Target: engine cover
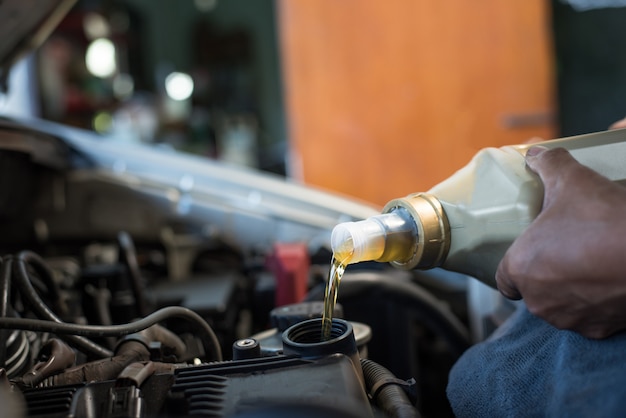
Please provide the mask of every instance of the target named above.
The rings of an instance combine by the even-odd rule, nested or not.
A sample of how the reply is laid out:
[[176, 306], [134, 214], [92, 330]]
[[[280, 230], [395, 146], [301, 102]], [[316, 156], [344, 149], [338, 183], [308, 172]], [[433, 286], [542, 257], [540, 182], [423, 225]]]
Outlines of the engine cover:
[[158, 417], [162, 418], [199, 416], [208, 417], [241, 417], [288, 416], [296, 410], [300, 416], [315, 417], [363, 417], [372, 416], [368, 399], [351, 359], [344, 354], [335, 354], [313, 360], [284, 355], [182, 367], [172, 373], [156, 374], [150, 377], [138, 388], [132, 385], [122, 385], [119, 380], [88, 383], [78, 386], [53, 387], [28, 390], [23, 393], [28, 417], [62, 418], [77, 417]]

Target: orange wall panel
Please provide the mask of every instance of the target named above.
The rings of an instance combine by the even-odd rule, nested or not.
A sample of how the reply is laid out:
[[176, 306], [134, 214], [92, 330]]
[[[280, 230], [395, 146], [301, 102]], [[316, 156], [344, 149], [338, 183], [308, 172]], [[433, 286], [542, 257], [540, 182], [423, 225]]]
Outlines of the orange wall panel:
[[287, 108], [291, 175], [304, 182], [337, 191], [382, 205], [393, 198], [428, 189], [467, 163], [480, 148], [523, 142], [534, 136], [554, 138], [553, 69], [549, 20], [549, 2], [542, 0], [518, 2], [457, 0], [441, 2], [426, 0], [277, 0], [282, 67]]

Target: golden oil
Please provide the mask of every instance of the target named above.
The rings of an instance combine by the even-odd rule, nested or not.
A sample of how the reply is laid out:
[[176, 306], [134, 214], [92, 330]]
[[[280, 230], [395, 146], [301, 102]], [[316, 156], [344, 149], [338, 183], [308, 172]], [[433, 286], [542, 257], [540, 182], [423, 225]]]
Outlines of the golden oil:
[[330, 270], [326, 284], [324, 295], [324, 309], [322, 319], [321, 341], [326, 341], [330, 339], [332, 327], [332, 319], [337, 297], [338, 288], [346, 267], [349, 263], [353, 254], [353, 245], [352, 241], [349, 237], [345, 242], [338, 246], [333, 253]]

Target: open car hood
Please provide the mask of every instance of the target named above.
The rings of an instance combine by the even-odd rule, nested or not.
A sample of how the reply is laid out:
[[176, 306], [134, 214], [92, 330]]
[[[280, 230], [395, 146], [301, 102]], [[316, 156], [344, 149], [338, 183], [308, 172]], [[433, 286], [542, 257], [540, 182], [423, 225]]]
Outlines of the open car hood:
[[76, 2], [76, 0], [0, 0], [0, 89], [6, 93], [8, 76], [12, 65], [25, 54], [41, 45], [55, 28]]

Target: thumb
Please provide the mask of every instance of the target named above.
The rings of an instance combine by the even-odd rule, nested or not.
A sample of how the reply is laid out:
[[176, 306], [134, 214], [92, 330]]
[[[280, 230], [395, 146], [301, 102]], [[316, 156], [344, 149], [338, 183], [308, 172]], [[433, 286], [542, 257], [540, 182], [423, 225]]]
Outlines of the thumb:
[[525, 158], [526, 164], [531, 170], [538, 174], [546, 189], [551, 188], [555, 182], [557, 182], [561, 174], [574, 166], [580, 165], [565, 148], [560, 148], [548, 149], [542, 146], [534, 146], [528, 150]]

